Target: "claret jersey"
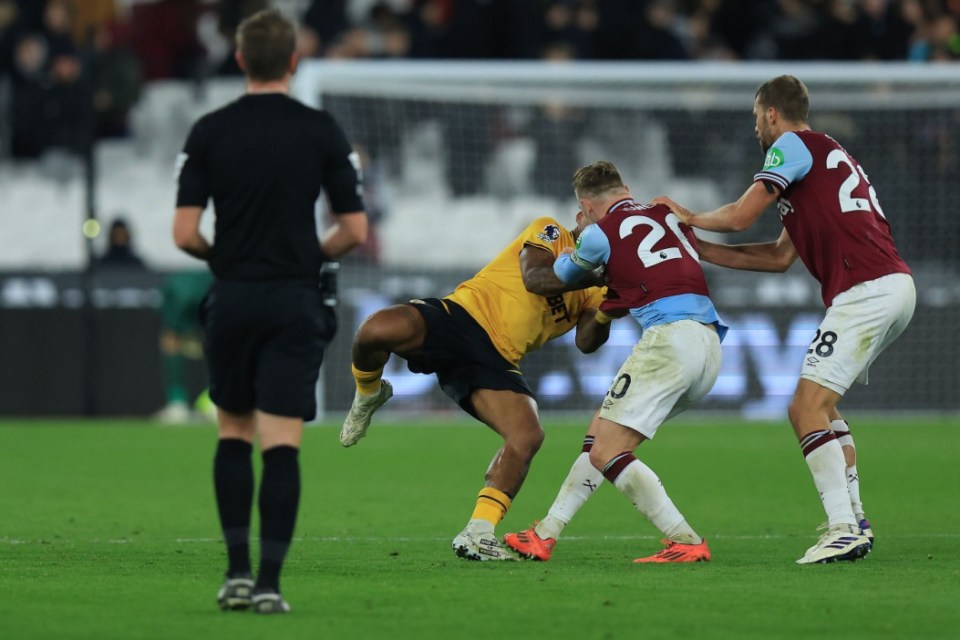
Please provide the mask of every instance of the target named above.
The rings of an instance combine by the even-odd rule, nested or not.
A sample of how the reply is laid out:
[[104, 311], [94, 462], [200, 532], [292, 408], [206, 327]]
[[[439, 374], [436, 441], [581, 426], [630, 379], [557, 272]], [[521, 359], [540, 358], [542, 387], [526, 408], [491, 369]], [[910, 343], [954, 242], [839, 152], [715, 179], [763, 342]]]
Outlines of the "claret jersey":
[[578, 240], [576, 250], [572, 255], [562, 257], [555, 265], [555, 272], [564, 282], [575, 282], [588, 271], [601, 265], [606, 265], [609, 293], [600, 310], [606, 311], [627, 310], [643, 328], [688, 319], [715, 325], [722, 340], [727, 328], [721, 321], [711, 300], [696, 248], [696, 239], [690, 227], [680, 223], [678, 218], [664, 205], [645, 205], [627, 198], [614, 204], [603, 218], [585, 229]]
[[780, 190], [778, 205], [781, 219], [799, 256], [813, 276], [820, 282], [823, 301], [828, 308], [836, 295], [857, 284], [895, 273], [910, 273], [909, 268], [899, 255], [892, 237], [890, 226], [880, 205], [876, 192], [860, 164], [835, 140], [826, 134], [810, 131], [784, 132], [768, 151], [762, 170], [753, 179], [773, 184]]
[[556, 258], [564, 248], [574, 246], [573, 234], [552, 218], [542, 217], [533, 222], [497, 256], [472, 278], [459, 285], [447, 298], [464, 308], [485, 330], [498, 350], [508, 361], [517, 364], [525, 354], [575, 327], [583, 310], [590, 308], [599, 308], [603, 298], [603, 289], [596, 287], [550, 296], [542, 296], [528, 292], [523, 283], [520, 264], [520, 254], [525, 246], [549, 252]]

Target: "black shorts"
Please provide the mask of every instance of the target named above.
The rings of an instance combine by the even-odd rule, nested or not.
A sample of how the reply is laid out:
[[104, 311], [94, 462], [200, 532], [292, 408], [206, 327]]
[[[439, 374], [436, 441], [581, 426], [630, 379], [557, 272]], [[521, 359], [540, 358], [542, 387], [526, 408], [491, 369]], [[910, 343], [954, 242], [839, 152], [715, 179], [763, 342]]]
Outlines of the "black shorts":
[[443, 392], [473, 416], [478, 418], [470, 400], [471, 393], [477, 389], [508, 390], [534, 397], [533, 392], [516, 366], [504, 358], [495, 347], [487, 333], [467, 311], [452, 301], [430, 298], [409, 303], [424, 316], [427, 329], [423, 345], [416, 354], [407, 357], [408, 367], [413, 373], [436, 373]]
[[316, 413], [316, 385], [325, 347], [336, 333], [336, 316], [332, 309], [322, 304], [320, 292], [316, 284], [279, 281], [249, 283], [216, 281], [201, 306], [200, 315], [205, 331], [204, 349], [210, 377], [210, 397], [216, 405], [229, 412], [243, 413], [256, 409], [279, 416], [313, 419]]

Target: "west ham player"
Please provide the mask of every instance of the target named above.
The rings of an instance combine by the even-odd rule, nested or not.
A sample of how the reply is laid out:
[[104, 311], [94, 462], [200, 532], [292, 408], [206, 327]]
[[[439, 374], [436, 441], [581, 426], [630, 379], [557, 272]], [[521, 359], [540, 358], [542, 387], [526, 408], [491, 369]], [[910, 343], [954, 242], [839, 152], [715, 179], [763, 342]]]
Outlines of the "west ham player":
[[533, 394], [518, 366], [524, 355], [576, 327], [576, 345], [586, 354], [598, 348], [609, 336], [609, 323], [597, 323], [594, 318], [603, 299], [602, 288], [564, 285], [553, 273], [553, 261], [565, 249], [572, 249], [577, 234], [594, 219], [578, 212], [578, 227], [571, 233], [550, 217], [535, 220], [489, 264], [445, 298], [418, 300], [380, 310], [364, 320], [353, 342], [353, 371], [357, 388], [355, 399], [343, 425], [340, 438], [343, 447], [353, 446], [365, 435], [374, 412], [392, 396], [392, 387], [381, 375], [391, 353], [406, 359], [411, 372], [436, 374], [442, 390], [465, 410], [500, 435], [504, 443], [490, 464], [468, 525], [453, 539], [453, 549], [457, 556], [471, 560], [514, 560], [501, 546], [494, 531], [521, 487], [531, 461], [544, 439]]
[[913, 315], [916, 294], [910, 271], [896, 250], [888, 223], [864, 169], [837, 141], [825, 134], [812, 131], [807, 123], [809, 104], [807, 87], [794, 76], [780, 76], [764, 83], [755, 95], [756, 134], [766, 158], [762, 169], [738, 201], [697, 216], [667, 198], [657, 198], [690, 226], [713, 231], [739, 231], [750, 227], [769, 204], [776, 200], [784, 230], [775, 242], [727, 246], [700, 241], [701, 256], [709, 262], [736, 269], [783, 272], [799, 257], [821, 285], [826, 314], [807, 353], [788, 413], [828, 518], [827, 530], [797, 563], [804, 564], [859, 559], [871, 550], [874, 537], [861, 503], [855, 446], [848, 427], [836, 405], [855, 380], [866, 383], [868, 367], [890, 343], [902, 333]]
[[693, 530], [666, 493], [656, 473], [632, 454], [643, 441], [653, 438], [661, 424], [690, 407], [708, 393], [717, 379], [721, 358], [720, 345], [726, 331], [710, 299], [691, 228], [683, 227], [666, 206], [646, 205], [635, 202], [614, 164], [602, 161], [580, 168], [574, 175], [574, 190], [584, 213], [600, 221], [584, 229], [574, 251], [560, 256], [553, 268], [561, 281], [573, 284], [603, 264], [607, 268], [609, 295], [601, 307], [601, 320], [629, 313], [643, 328], [642, 337], [618, 373], [589, 428], [581, 455], [576, 459], [548, 515], [532, 529], [505, 536], [504, 543], [526, 558], [548, 560], [563, 528], [605, 478], [615, 485], [664, 536], [668, 545], [651, 556], [640, 558], [634, 562], [697, 562], [711, 559], [707, 542]]

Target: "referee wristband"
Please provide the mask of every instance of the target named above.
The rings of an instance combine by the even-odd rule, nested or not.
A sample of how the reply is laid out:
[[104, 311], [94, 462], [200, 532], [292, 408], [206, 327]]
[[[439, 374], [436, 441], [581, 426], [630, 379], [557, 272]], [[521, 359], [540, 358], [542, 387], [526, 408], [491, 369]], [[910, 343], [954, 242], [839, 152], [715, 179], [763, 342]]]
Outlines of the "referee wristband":
[[608, 324], [614, 319], [602, 311], [603, 310], [598, 309], [595, 315], [595, 319], [597, 323], [603, 325]]

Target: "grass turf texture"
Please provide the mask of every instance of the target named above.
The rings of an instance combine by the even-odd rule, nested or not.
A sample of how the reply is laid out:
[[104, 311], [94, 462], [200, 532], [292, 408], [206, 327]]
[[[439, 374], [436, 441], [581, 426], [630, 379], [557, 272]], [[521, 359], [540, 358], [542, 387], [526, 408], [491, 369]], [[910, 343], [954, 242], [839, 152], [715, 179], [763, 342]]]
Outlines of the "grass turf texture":
[[[453, 557], [449, 542], [468, 519], [488, 461], [499, 444], [497, 437], [478, 424], [374, 425], [370, 435], [352, 450], [341, 449], [333, 425], [308, 429], [302, 454], [303, 496], [297, 535], [281, 585], [295, 612], [283, 618], [217, 610], [214, 599], [225, 563], [212, 496], [211, 465], [215, 436], [213, 427], [165, 428], [142, 422], [0, 422], [0, 637], [8, 639], [57, 638], [499, 638], [905, 638], [955, 638], [960, 617], [960, 512], [958, 508], [960, 424], [949, 420], [854, 421], [865, 503], [878, 538], [876, 550], [863, 562], [803, 567], [793, 563], [816, 538], [815, 527], [824, 516], [789, 426], [698, 420], [668, 425], [638, 453], [658, 474], [693, 526], [710, 540], [714, 562], [691, 565], [635, 565], [630, 560], [658, 549], [658, 534], [612, 486], [604, 485], [567, 529], [549, 563], [469, 563]], [[548, 437], [517, 500], [498, 533], [518, 530], [544, 515], [580, 446], [586, 420], [546, 423]]]

